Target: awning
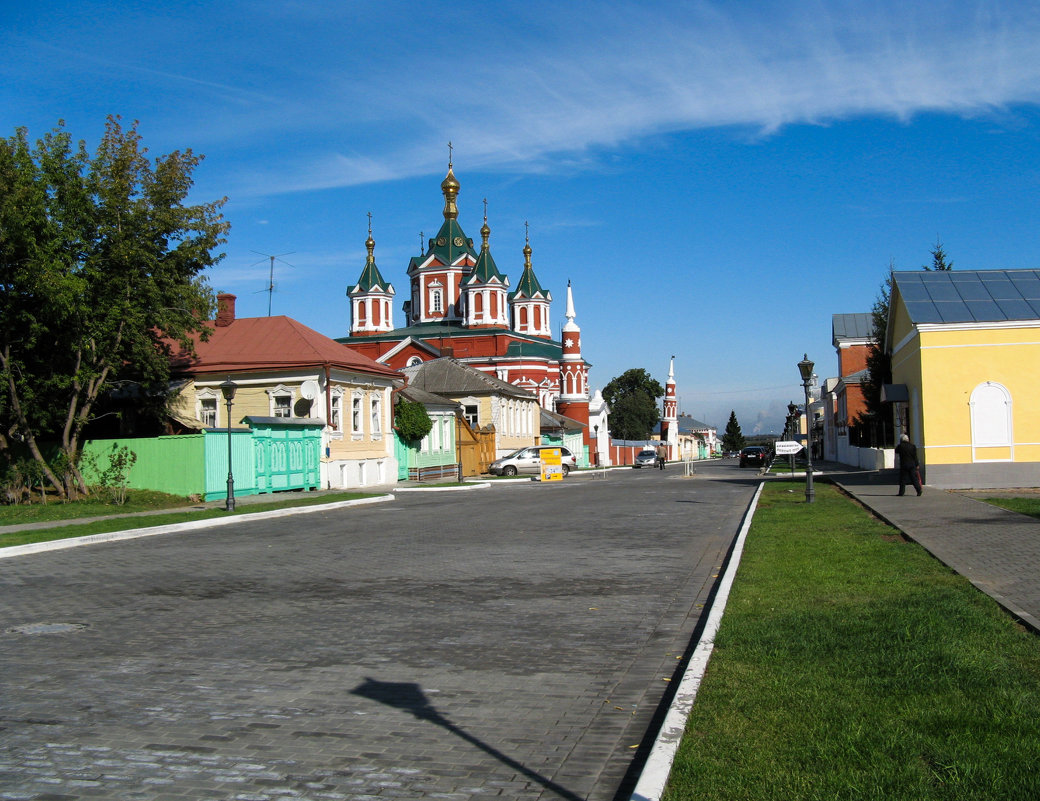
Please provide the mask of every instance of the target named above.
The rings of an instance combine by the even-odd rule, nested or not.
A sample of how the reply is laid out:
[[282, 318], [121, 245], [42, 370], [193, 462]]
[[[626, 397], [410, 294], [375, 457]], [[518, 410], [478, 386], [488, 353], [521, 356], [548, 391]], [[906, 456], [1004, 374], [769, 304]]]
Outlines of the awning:
[[881, 392], [881, 402], [908, 402], [909, 398], [908, 387], [904, 384], [883, 384]]

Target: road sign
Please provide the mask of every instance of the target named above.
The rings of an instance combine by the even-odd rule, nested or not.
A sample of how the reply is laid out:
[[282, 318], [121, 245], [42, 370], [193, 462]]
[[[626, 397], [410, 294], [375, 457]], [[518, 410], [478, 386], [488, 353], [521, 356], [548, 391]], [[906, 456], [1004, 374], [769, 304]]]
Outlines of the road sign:
[[774, 446], [775, 454], [778, 456], [794, 455], [803, 449], [803, 445], [795, 441], [777, 441]]

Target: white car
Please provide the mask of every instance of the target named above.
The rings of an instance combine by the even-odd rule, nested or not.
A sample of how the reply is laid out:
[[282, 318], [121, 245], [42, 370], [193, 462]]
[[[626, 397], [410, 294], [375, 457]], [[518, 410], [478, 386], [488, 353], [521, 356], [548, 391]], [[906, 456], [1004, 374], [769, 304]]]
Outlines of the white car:
[[576, 466], [576, 458], [566, 447], [547, 445], [541, 445], [521, 449], [495, 461], [489, 467], [489, 472], [493, 475], [515, 476], [522, 473], [527, 474], [540, 474], [542, 469], [541, 460], [541, 451], [557, 448], [561, 451], [561, 463], [564, 477]]
[[637, 455], [633, 465], [634, 468], [640, 468], [645, 466], [652, 467], [656, 467], [657, 457], [656, 451], [652, 449], [644, 449]]

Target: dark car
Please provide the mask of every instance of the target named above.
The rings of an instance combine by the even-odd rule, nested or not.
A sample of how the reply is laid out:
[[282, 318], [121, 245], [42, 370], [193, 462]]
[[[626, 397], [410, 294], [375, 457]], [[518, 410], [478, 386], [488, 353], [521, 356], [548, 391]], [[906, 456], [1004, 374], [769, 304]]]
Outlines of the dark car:
[[750, 446], [740, 450], [739, 465], [742, 468], [750, 465], [761, 466], [766, 465], [767, 453], [764, 447], [758, 446]]

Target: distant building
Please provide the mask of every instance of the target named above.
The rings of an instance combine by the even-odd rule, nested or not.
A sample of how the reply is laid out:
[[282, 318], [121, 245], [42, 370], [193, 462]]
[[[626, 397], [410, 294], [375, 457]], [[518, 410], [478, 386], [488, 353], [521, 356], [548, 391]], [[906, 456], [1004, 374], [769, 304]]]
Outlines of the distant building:
[[832, 342], [838, 358], [838, 376], [824, 381], [821, 399], [823, 410], [823, 458], [847, 464], [858, 464], [858, 457], [850, 452], [850, 448], [871, 445], [852, 436], [852, 429], [858, 417], [867, 410], [861, 383], [868, 378], [867, 359], [873, 336], [873, 315], [869, 313], [832, 314]]

